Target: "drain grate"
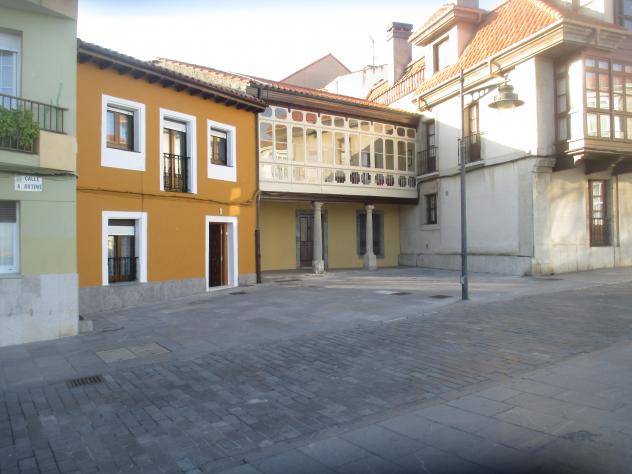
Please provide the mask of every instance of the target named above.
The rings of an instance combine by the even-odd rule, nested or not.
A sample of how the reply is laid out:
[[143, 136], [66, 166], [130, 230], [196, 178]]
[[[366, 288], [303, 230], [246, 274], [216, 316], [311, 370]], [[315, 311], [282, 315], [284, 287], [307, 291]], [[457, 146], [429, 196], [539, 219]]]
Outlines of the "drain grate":
[[231, 292], [228, 294], [233, 295], [245, 295], [248, 293], [244, 291], [234, 291], [236, 292]]
[[451, 296], [447, 295], [438, 294], [436, 295], [431, 295], [430, 298], [435, 299], [444, 299], [451, 298]]
[[92, 375], [94, 376], [89, 376], [72, 379], [66, 380], [66, 384], [68, 388], [73, 388], [81, 386], [92, 385], [106, 382], [102, 375]]

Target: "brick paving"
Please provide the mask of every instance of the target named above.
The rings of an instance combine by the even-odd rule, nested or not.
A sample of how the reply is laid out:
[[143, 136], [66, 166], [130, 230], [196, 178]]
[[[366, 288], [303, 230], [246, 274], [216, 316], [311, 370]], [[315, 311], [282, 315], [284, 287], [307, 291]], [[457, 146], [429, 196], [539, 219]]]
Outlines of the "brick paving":
[[[625, 283], [518, 298], [512, 301], [449, 306], [432, 313], [381, 322], [365, 322], [349, 328], [311, 333], [281, 340], [216, 351], [191, 359], [173, 359], [105, 372], [106, 383], [69, 389], [63, 381], [5, 388], [0, 394], [0, 473], [63, 472], [216, 472], [230, 468], [237, 472], [364, 472], [382, 465], [384, 472], [404, 472], [405, 458], [419, 446], [402, 434], [372, 427], [336, 439], [336, 447], [345, 443], [340, 464], [327, 467], [305, 451], [292, 451], [286, 456], [255, 462], [263, 454], [365, 424], [385, 420], [433, 402], [446, 401], [455, 404], [450, 410], [426, 412], [423, 419], [449, 427], [456, 423], [465, 431], [438, 433], [448, 439], [458, 439], [461, 433], [485, 430], [497, 434], [488, 421], [492, 418], [513, 424], [523, 411], [539, 406], [547, 401], [523, 396], [509, 404], [491, 397], [466, 398], [470, 393], [495, 387], [576, 356], [632, 340], [632, 285]], [[504, 387], [509, 399], [526, 393], [518, 386]], [[440, 457], [436, 443], [425, 445], [426, 455]], [[379, 443], [387, 434], [394, 439], [384, 442], [390, 452], [379, 452]], [[353, 451], [360, 446], [371, 453], [354, 459]], [[460, 459], [469, 466], [474, 455]]]

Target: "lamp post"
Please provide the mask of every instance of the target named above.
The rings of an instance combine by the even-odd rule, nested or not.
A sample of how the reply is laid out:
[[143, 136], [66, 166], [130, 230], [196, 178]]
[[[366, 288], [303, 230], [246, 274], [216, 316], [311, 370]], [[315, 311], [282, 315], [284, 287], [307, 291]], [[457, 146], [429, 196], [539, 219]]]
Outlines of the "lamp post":
[[459, 145], [460, 170], [461, 234], [461, 278], [462, 300], [469, 300], [468, 257], [467, 243], [466, 180], [466, 169], [465, 142], [467, 138], [465, 134], [465, 95], [482, 91], [484, 96], [497, 88], [499, 93], [489, 105], [490, 108], [497, 109], [513, 109], [523, 105], [524, 101], [520, 100], [513, 87], [509, 84], [507, 79], [501, 84], [489, 86], [474, 90], [465, 91], [464, 80], [464, 72], [462, 68], [460, 71], [460, 99], [461, 121], [461, 137]]

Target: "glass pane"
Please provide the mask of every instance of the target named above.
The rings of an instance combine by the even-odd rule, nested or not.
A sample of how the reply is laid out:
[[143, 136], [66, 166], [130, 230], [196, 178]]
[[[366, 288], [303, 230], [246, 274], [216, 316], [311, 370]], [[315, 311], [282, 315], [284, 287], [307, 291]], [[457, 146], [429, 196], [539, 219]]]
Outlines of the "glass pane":
[[287, 135], [287, 127], [284, 125], [275, 125], [275, 158], [278, 160], [288, 160]]
[[591, 90], [597, 89], [597, 74], [593, 72], [586, 72], [586, 89], [593, 89]]
[[388, 135], [393, 135], [394, 131], [394, 127], [391, 125], [385, 125], [385, 133]]
[[[359, 135], [355, 134], [349, 134], [350, 158], [350, 164], [353, 166], [360, 166], [360, 142]], [[351, 123], [351, 119], [349, 122]]]
[[319, 161], [318, 150], [318, 134], [316, 130], [307, 128], [306, 133], [307, 161], [313, 163]]
[[371, 130], [371, 126], [370, 122], [364, 121], [362, 121], [360, 125], [361, 130], [363, 131], [367, 131], [367, 132]]
[[261, 115], [264, 117], [272, 117], [272, 109], [271, 107], [267, 107], [263, 113]]
[[374, 123], [374, 132], [377, 133], [383, 133], [383, 125], [379, 123]]
[[557, 135], [558, 141], [567, 140], [568, 138], [567, 121], [566, 117], [558, 119]]
[[339, 165], [343, 165], [347, 164], [345, 149], [345, 134], [337, 132], [334, 134], [335, 150], [335, 164]]
[[619, 139], [624, 139], [625, 137], [624, 121], [624, 117], [622, 116], [615, 116], [614, 119], [614, 138]]
[[112, 111], [108, 110], [107, 113], [106, 126], [107, 142], [114, 142], [115, 140], [115, 113]]
[[305, 152], [304, 131], [302, 127], [292, 127], [292, 145], [293, 161], [305, 161]]
[[361, 166], [369, 168], [371, 165], [371, 137], [362, 134], [361, 139], [361, 144], [362, 148], [361, 153]]
[[314, 124], [318, 123], [317, 122], [317, 115], [314, 113], [306, 113], [306, 114], [305, 118], [307, 123]]
[[211, 138], [211, 163], [218, 165], [227, 165], [227, 141], [225, 138], [213, 135]]
[[384, 147], [382, 138], [374, 138], [374, 155], [375, 153], [374, 164], [375, 168], [382, 169], [384, 166], [383, 155]]
[[586, 93], [586, 106], [590, 108], [596, 108], [597, 106], [597, 95], [596, 91], [587, 90]]
[[566, 79], [564, 78], [557, 80], [557, 95], [566, 94]]
[[401, 171], [406, 171], [407, 167], [406, 152], [406, 143], [402, 141], [398, 141], [397, 144], [398, 170]]
[[332, 124], [332, 117], [328, 115], [322, 115], [321, 118], [321, 124], [324, 126], [331, 126]]
[[16, 264], [14, 252], [16, 247], [15, 237], [17, 224], [16, 223], [0, 222], [0, 266], [15, 266]]
[[393, 140], [389, 139], [385, 140], [385, 159], [386, 169], [393, 170], [394, 168], [394, 144]]
[[585, 61], [585, 65], [588, 67], [595, 67], [596, 64], [594, 59], [592, 58], [586, 58]]
[[401, 127], [398, 127], [397, 130], [397, 136], [401, 137], [405, 137], [406, 136], [406, 132], [405, 128]]
[[277, 107], [276, 109], [275, 107], [275, 117], [278, 119], [286, 119], [287, 117], [287, 111], [285, 108], [281, 108]]
[[407, 143], [407, 167], [408, 171], [414, 171], [414, 164], [415, 148], [415, 144], [413, 143]]
[[303, 120], [303, 113], [300, 111], [298, 111], [294, 110], [293, 112], [292, 110], [291, 116], [292, 120], [299, 122], [302, 122]]
[[607, 74], [599, 74], [599, 90], [602, 91], [609, 91], [610, 86], [609, 83], [609, 75]]
[[322, 148], [323, 162], [329, 164], [333, 163], [333, 134], [329, 131], [324, 130], [321, 132], [322, 138]]
[[264, 122], [260, 122], [259, 132], [260, 146], [259, 144], [260, 152], [260, 158], [266, 160], [272, 159], [273, 155], [273, 131], [271, 123]]
[[621, 76], [614, 76], [613, 79], [613, 92], [616, 93], [620, 94], [624, 93], [624, 78]]
[[589, 136], [596, 137], [598, 133], [597, 120], [597, 115], [592, 113], [588, 113], [586, 117], [587, 117], [587, 135]]
[[566, 95], [562, 95], [557, 97], [557, 112], [559, 113], [563, 113], [567, 111], [567, 99]]
[[132, 116], [125, 114], [118, 113], [119, 125], [119, 138], [118, 143], [127, 147], [131, 147]]
[[620, 94], [614, 94], [613, 97], [613, 109], [616, 111], [623, 111], [624, 109], [624, 96]]
[[345, 125], [345, 119], [341, 117], [335, 117], [334, 120], [334, 126], [339, 127], [344, 127]]
[[600, 136], [603, 138], [610, 138], [611, 136], [610, 119], [610, 115], [602, 114], [601, 113], [599, 118], [600, 122]]
[[609, 61], [605, 60], [599, 60], [598, 63], [598, 68], [601, 69], [607, 70], [609, 67]]
[[407, 129], [407, 137], [413, 139], [416, 137], [416, 130], [414, 129]]
[[613, 63], [612, 66], [612, 70], [616, 72], [620, 72], [624, 71], [624, 67], [623, 64], [617, 63]]
[[628, 140], [632, 140], [632, 117], [627, 117], [626, 120], [626, 126], [627, 132], [626, 130], [627, 138]]
[[608, 94], [608, 93], [601, 92], [600, 94], [599, 92], [599, 108], [602, 109], [609, 109], [610, 107], [610, 98]]
[[359, 122], [355, 119], [349, 119], [348, 122], [349, 129], [356, 130], [359, 128]]

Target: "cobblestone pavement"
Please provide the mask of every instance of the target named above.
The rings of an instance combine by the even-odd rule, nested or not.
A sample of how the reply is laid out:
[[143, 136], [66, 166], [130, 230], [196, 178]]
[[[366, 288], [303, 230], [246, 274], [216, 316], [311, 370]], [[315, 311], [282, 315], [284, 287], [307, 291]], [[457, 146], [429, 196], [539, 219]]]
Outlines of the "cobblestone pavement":
[[[632, 284], [620, 283], [521, 297], [512, 300], [452, 305], [419, 315], [361, 322], [355, 325], [310, 332], [255, 344], [244, 344], [191, 357], [157, 359], [138, 365], [104, 365], [104, 383], [70, 388], [61, 379], [3, 386], [0, 396], [0, 472], [221, 472], [242, 473], [267, 472], [495, 472], [575, 472], [587, 467], [587, 452], [598, 469], [616, 459], [609, 473], [626, 465], [632, 424], [632, 363], [627, 345], [632, 339]], [[614, 353], [600, 365], [578, 356], [618, 345], [627, 353]], [[128, 351], [134, 356], [157, 348], [137, 345]], [[576, 360], [561, 375], [554, 368]], [[108, 356], [125, 359], [124, 351]], [[585, 383], [586, 391], [574, 390]]]

